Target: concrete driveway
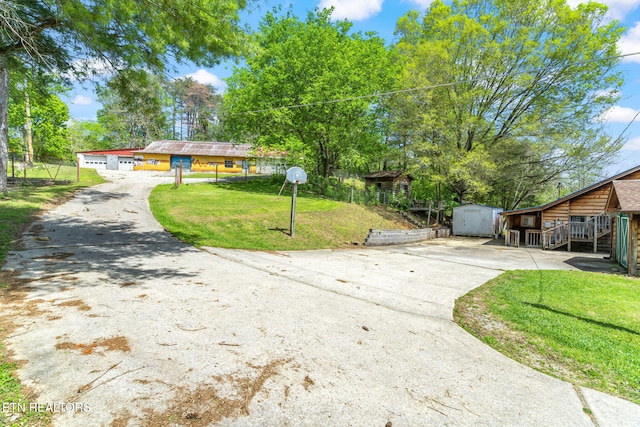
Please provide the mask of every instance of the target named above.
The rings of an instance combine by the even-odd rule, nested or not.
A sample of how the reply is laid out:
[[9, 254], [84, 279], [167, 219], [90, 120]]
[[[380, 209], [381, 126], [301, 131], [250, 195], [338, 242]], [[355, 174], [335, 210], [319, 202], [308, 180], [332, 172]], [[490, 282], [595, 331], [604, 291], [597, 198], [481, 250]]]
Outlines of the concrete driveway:
[[18, 372], [22, 382], [37, 392], [31, 401], [55, 411], [55, 426], [115, 425], [352, 426], [484, 425], [491, 426], [640, 426], [640, 407], [629, 402], [565, 383], [514, 362], [476, 340], [451, 321], [454, 299], [510, 268], [568, 269], [595, 256], [560, 252], [528, 251], [487, 244], [485, 240], [445, 239], [407, 247], [267, 253], [208, 248], [201, 250], [182, 244], [162, 229], [149, 212], [147, 197], [153, 185], [173, 179], [141, 173], [109, 173], [112, 182], [84, 190], [68, 202], [45, 214], [24, 236], [24, 249], [9, 254], [4, 270], [15, 275], [2, 308], [3, 323], [12, 329], [7, 345], [23, 363]]

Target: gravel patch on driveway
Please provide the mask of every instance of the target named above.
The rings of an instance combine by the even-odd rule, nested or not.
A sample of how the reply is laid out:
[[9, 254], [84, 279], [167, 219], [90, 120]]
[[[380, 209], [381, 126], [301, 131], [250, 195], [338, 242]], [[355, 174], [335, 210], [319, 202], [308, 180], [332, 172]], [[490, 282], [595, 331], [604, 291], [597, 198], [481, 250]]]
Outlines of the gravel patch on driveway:
[[[112, 182], [84, 190], [71, 200], [44, 215], [24, 236], [24, 249], [10, 254], [2, 274], [13, 276], [2, 311], [2, 323], [12, 327], [7, 345], [23, 363], [18, 373], [22, 382], [37, 392], [36, 403], [76, 403], [74, 411], [56, 413], [52, 421], [59, 426], [115, 425], [338, 426], [468, 425], [575, 426], [640, 425], [640, 407], [625, 401], [573, 386], [516, 363], [474, 339], [451, 321], [454, 299], [510, 268], [574, 268], [567, 262], [571, 255], [560, 252], [528, 251], [489, 245], [484, 240], [450, 239], [403, 247], [274, 253], [205, 248], [200, 250], [181, 243], [162, 229], [149, 212], [147, 197], [152, 186], [172, 179], [137, 172], [133, 174], [109, 173]], [[596, 416], [592, 419], [584, 410], [585, 406]]]

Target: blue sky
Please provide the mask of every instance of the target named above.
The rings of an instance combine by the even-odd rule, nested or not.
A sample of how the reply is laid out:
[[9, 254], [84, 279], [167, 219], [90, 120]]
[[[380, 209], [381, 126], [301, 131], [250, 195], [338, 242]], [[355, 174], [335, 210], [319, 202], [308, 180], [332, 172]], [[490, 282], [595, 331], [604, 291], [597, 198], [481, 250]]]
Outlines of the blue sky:
[[[311, 0], [295, 1], [273, 0], [258, 0], [253, 10], [244, 14], [244, 20], [255, 29], [261, 17], [275, 6], [282, 4], [285, 10], [291, 5], [295, 13], [303, 19], [307, 12], [317, 7], [335, 7], [333, 17], [337, 19], [347, 18], [354, 23], [354, 30], [363, 32], [375, 31], [389, 43], [393, 41], [393, 34], [397, 20], [411, 9], [424, 11], [432, 0]], [[624, 134], [628, 139], [626, 145], [619, 153], [613, 166], [608, 171], [609, 175], [620, 172], [640, 164], [640, 115], [632, 122], [634, 116], [640, 112], [640, 54], [625, 58], [620, 67], [626, 82], [622, 90], [622, 99], [606, 115], [606, 126], [610, 135], [617, 137], [626, 129]], [[609, 7], [609, 12], [612, 19], [618, 19], [627, 30], [620, 42], [619, 47], [622, 54], [627, 54], [640, 52], [640, 0], [599, 0]], [[69, 94], [66, 100], [69, 106], [72, 118], [82, 120], [93, 120], [100, 106], [90, 88], [78, 88]], [[175, 77], [190, 76], [200, 82], [214, 85], [220, 91], [224, 90], [224, 78], [231, 76], [232, 64], [223, 64], [217, 67], [209, 69], [185, 66], [181, 67]], [[572, 7], [586, 0], [567, 0]]]

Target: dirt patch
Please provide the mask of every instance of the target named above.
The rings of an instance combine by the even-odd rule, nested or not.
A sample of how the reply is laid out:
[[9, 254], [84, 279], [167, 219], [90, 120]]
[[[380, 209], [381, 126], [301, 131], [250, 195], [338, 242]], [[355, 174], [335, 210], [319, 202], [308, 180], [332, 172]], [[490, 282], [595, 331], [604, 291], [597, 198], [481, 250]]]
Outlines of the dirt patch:
[[315, 381], [312, 379], [307, 375], [304, 379], [302, 385], [303, 383], [303, 387], [308, 391], [309, 391], [309, 388], [315, 384]]
[[89, 306], [81, 300], [74, 300], [72, 301], [67, 301], [56, 304], [54, 304], [54, 306], [59, 307], [76, 307], [81, 311], [87, 311], [91, 310], [91, 307]]
[[130, 348], [127, 338], [121, 336], [110, 338], [97, 340], [91, 343], [86, 344], [80, 343], [64, 342], [56, 344], [56, 350], [80, 350], [81, 354], [88, 355], [93, 354], [98, 348], [102, 348], [105, 351], [114, 351], [129, 352]]
[[68, 252], [64, 252], [58, 253], [54, 252], [54, 253], [48, 255], [44, 255], [37, 257], [32, 258], [34, 259], [38, 259], [55, 260], [62, 260], [74, 255], [76, 254]]
[[[233, 390], [230, 396], [222, 396], [218, 389], [217, 385], [202, 385], [192, 391], [186, 387], [175, 387], [175, 400], [168, 403], [168, 408], [162, 412], [147, 410], [143, 425], [148, 426], [172, 426], [176, 425], [196, 427], [208, 426], [227, 418], [235, 418], [250, 415], [249, 406], [255, 396], [262, 391], [267, 380], [277, 374], [280, 367], [290, 362], [290, 360], [278, 359], [261, 366], [248, 364], [252, 371], [250, 375], [245, 375], [238, 373], [214, 377], [226, 390], [229, 384]], [[119, 414], [117, 420], [129, 420], [130, 414], [124, 413]]]
[[121, 289], [123, 287], [125, 287], [133, 286], [137, 285], [137, 282], [131, 281], [127, 282], [124, 282], [120, 284]]

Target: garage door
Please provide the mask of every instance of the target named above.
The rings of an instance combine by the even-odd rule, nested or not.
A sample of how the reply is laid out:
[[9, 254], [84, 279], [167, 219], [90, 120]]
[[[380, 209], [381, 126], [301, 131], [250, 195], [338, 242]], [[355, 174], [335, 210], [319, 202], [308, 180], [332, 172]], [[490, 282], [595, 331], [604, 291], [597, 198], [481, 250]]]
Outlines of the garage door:
[[178, 167], [179, 167], [181, 163], [182, 165], [183, 170], [190, 170], [191, 168], [191, 157], [189, 156], [173, 156], [172, 154], [171, 159], [171, 169], [174, 169]]
[[133, 161], [133, 157], [119, 157], [118, 162], [118, 170], [127, 171], [132, 171], [134, 170], [133, 165], [134, 167]]
[[101, 169], [106, 169], [106, 155], [84, 155], [84, 167], [90, 168]]

